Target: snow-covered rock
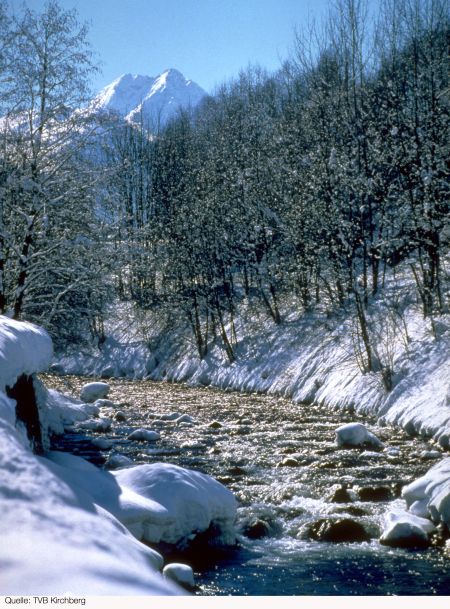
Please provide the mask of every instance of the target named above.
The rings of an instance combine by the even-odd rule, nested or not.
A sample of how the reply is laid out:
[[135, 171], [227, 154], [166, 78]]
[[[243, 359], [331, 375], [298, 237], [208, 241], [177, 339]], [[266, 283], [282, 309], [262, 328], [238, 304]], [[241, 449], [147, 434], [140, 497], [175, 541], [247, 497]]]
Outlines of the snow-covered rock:
[[194, 424], [196, 422], [194, 418], [187, 414], [184, 414], [175, 419], [175, 423], [177, 424], [186, 423]]
[[420, 454], [420, 458], [424, 460], [428, 460], [439, 459], [443, 456], [441, 452], [436, 450], [425, 450], [427, 451], [422, 451]]
[[106, 398], [107, 395], [111, 387], [107, 383], [101, 382], [92, 382], [84, 385], [80, 392], [80, 399], [85, 402], [91, 403], [97, 400]]
[[179, 584], [184, 587], [191, 589], [195, 588], [195, 583], [193, 569], [188, 565], [180, 563], [168, 563], [163, 569], [163, 576], [167, 579]]
[[141, 465], [112, 472], [115, 478], [122, 489], [127, 489], [143, 497], [156, 502], [165, 509], [170, 518], [160, 530], [144, 531], [144, 538], [150, 542], [162, 541], [173, 544], [180, 542], [193, 534], [205, 531], [213, 524], [217, 527], [222, 543], [231, 544], [235, 542], [235, 530], [234, 525], [237, 505], [233, 494], [221, 484], [206, 474], [163, 463]]
[[95, 400], [94, 404], [98, 409], [102, 408], [111, 409], [115, 406], [113, 401], [108, 399], [102, 398], [103, 399], [99, 399]]
[[110, 455], [108, 459], [107, 464], [109, 468], [114, 469], [122, 467], [127, 467], [133, 464], [133, 460], [125, 455], [119, 453], [115, 453]]
[[127, 435], [129, 440], [140, 441], [156, 441], [160, 439], [160, 434], [154, 430], [150, 430], [142, 428], [134, 430], [131, 434]]
[[426, 547], [429, 543], [429, 536], [436, 528], [429, 520], [404, 511], [397, 511], [395, 512], [389, 512], [386, 517], [386, 526], [380, 538], [380, 543], [394, 547]]
[[383, 445], [381, 441], [363, 425], [360, 423], [350, 423], [341, 426], [335, 430], [337, 446], [346, 447], [364, 446], [383, 447]]
[[162, 421], [173, 421], [178, 419], [182, 416], [184, 416], [180, 413], [176, 412], [171, 412], [173, 413], [165, 414], [162, 415], [158, 418]]
[[442, 522], [450, 526], [450, 457], [447, 457], [435, 465], [423, 476], [407, 486], [403, 489], [402, 494], [410, 510], [420, 508], [422, 512], [427, 511], [431, 519], [435, 522]]
[[93, 445], [101, 450], [109, 450], [113, 445], [113, 441], [111, 440], [106, 439], [102, 438], [94, 438], [90, 441]]
[[75, 427], [82, 430], [98, 432], [104, 432], [108, 431], [111, 427], [112, 423], [112, 419], [105, 417], [95, 419], [91, 419], [77, 423], [76, 423]]

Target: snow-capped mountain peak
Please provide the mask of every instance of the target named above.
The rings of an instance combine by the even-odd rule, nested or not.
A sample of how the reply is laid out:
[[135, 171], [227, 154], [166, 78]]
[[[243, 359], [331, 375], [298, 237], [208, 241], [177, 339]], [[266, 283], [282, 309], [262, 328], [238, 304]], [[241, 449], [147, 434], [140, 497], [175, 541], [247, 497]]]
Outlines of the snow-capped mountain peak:
[[206, 94], [204, 90], [191, 80], [187, 80], [178, 70], [172, 68], [166, 70], [156, 77], [141, 75], [124, 74], [105, 87], [95, 98], [91, 106], [100, 111], [113, 111], [129, 121], [134, 122], [144, 121], [151, 126], [164, 125], [180, 108], [195, 107]]

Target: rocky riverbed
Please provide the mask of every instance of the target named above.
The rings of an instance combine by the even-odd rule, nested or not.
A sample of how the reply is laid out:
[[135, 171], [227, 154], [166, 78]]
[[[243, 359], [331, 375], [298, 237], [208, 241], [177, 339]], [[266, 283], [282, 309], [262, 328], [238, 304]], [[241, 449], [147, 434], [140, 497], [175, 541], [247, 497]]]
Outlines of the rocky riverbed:
[[[238, 519], [239, 545], [229, 550], [206, 551], [204, 546], [164, 549], [170, 556], [188, 562], [194, 567], [200, 594], [450, 594], [450, 571], [448, 561], [438, 548], [416, 551], [387, 548], [378, 543], [384, 515], [391, 507], [401, 503], [401, 487], [420, 476], [445, 453], [431, 442], [409, 436], [403, 431], [365, 422], [383, 443], [382, 447], [343, 448], [336, 445], [334, 430], [344, 423], [358, 420], [353, 413], [333, 412], [323, 406], [294, 404], [284, 398], [259, 394], [245, 394], [184, 385], [118, 379], [110, 381], [109, 401], [101, 402], [99, 425], [81, 425], [54, 439], [54, 448], [78, 454], [105, 468], [115, 468], [131, 463], [169, 462], [210, 474], [232, 490], [239, 502]], [[46, 386], [77, 396], [88, 378], [44, 375]], [[137, 430], [145, 430], [154, 434], [137, 434], [129, 438]]]

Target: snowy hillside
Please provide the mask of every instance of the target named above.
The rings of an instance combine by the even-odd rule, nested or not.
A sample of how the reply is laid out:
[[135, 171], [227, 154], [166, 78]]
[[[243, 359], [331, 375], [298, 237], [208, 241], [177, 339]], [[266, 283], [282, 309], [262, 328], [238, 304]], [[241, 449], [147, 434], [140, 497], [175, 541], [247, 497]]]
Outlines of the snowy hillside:
[[105, 87], [92, 102], [91, 107], [101, 111], [113, 111], [117, 113], [128, 121], [137, 123], [142, 120], [151, 125], [164, 125], [181, 108], [195, 107], [203, 98], [207, 94], [201, 87], [192, 81], [187, 79], [178, 71], [174, 69], [168, 69], [155, 78], [141, 75], [124, 74]]

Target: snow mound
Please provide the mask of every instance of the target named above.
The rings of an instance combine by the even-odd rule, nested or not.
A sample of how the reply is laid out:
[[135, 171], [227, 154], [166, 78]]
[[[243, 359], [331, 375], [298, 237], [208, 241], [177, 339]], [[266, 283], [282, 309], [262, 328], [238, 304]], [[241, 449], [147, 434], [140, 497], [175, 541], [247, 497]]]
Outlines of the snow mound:
[[235, 543], [234, 521], [236, 514], [236, 502], [232, 493], [213, 478], [201, 473], [162, 463], [136, 466], [114, 472], [107, 472], [100, 470], [92, 464], [81, 458], [67, 453], [52, 451], [47, 454], [48, 467], [57, 475], [63, 478], [75, 493], [85, 493], [94, 504], [109, 512], [130, 530], [136, 538], [151, 543], [164, 542], [174, 544], [182, 542], [194, 534], [205, 531], [212, 524], [219, 530], [221, 543]]
[[159, 532], [159, 539], [145, 537], [150, 541], [161, 541], [172, 544], [179, 543], [193, 534], [205, 531], [212, 525], [218, 529], [221, 543], [232, 544], [236, 541], [234, 523], [236, 515], [236, 501], [232, 493], [217, 481], [205, 474], [164, 463], [155, 463], [142, 465], [113, 472], [115, 478], [122, 489], [128, 489], [163, 506], [171, 518]]

